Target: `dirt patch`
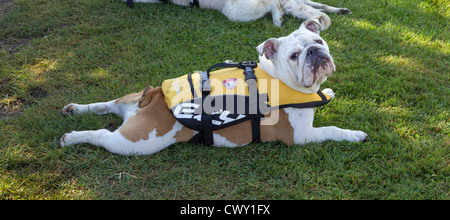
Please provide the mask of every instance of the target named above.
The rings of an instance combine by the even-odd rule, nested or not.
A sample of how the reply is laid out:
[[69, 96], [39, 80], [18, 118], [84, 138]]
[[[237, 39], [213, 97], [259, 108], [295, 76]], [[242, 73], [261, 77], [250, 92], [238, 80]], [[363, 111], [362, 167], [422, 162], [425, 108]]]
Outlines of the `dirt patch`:
[[0, 0], [0, 22], [2, 21], [4, 16], [9, 12], [11, 8], [14, 4], [12, 0]]
[[21, 114], [21, 109], [20, 105], [16, 106], [11, 106], [1, 105], [0, 103], [0, 121], [7, 119], [7, 118], [17, 116]]
[[30, 94], [35, 100], [37, 99], [41, 99], [46, 97], [50, 94], [47, 91], [42, 88], [38, 87], [36, 87], [31, 89]]
[[[21, 105], [18, 103], [12, 103], [7, 105], [5, 104], [0, 104], [0, 121], [7, 119], [7, 118], [19, 115], [21, 111]], [[17, 50], [19, 46], [24, 44], [28, 44], [28, 41], [24, 40], [22, 40], [19, 42], [6, 42], [2, 39], [0, 39], [0, 50], [4, 50], [10, 53], [12, 53]], [[14, 5], [14, 4], [13, 0], [0, 0], [0, 27], [1, 29], [1, 24], [4, 19], [5, 16], [10, 12]], [[3, 84], [4, 86], [10, 80], [6, 79], [0, 79], [0, 91], [6, 88], [3, 88]]]
[[12, 54], [18, 51], [20, 46], [25, 45], [29, 45], [28, 40], [23, 39], [17, 42], [10, 42], [1, 40], [0, 43], [0, 49], [4, 50], [10, 54]]
[[[27, 45], [29, 44], [27, 39], [22, 39], [16, 40], [13, 42], [6, 41], [5, 39], [0, 39], [0, 50], [4, 50], [9, 53], [11, 54], [18, 51], [18, 48], [22, 45]], [[2, 22], [8, 13], [11, 11], [15, 4], [14, 4], [13, 0], [0, 0], [0, 28], [2, 28]]]

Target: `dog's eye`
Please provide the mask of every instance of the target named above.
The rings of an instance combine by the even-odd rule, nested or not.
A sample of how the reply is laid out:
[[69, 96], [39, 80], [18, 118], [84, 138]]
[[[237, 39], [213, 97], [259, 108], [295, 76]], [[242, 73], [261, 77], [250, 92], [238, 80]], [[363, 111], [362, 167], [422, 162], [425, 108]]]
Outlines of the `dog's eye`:
[[316, 43], [322, 45], [323, 43], [323, 41], [321, 40], [315, 40]]
[[293, 53], [290, 58], [293, 60], [296, 60], [298, 57], [299, 53], [297, 52], [295, 53]]

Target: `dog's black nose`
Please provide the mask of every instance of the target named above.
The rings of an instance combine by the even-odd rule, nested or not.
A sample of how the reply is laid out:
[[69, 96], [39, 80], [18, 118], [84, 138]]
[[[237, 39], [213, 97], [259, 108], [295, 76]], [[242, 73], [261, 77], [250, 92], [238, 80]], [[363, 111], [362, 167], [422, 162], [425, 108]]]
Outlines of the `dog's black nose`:
[[310, 55], [317, 54], [319, 51], [319, 49], [315, 47], [312, 47], [308, 49], [307, 54]]

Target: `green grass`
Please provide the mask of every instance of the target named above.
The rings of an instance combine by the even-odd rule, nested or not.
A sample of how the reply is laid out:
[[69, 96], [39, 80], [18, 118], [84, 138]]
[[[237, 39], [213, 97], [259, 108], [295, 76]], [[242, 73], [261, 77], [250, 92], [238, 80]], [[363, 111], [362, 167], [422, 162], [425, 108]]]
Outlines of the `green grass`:
[[230, 22], [220, 12], [193, 8], [184, 8], [168, 4], [136, 4], [132, 10], [119, 0], [15, 0], [15, 6], [0, 23], [0, 38], [4, 46], [0, 51], [0, 187], [0, 199], [444, 199], [449, 200], [450, 127], [449, 122], [450, 72], [450, 25], [449, 2], [445, 0], [395, 0], [379, 1], [321, 0], [327, 4], [349, 8], [354, 13], [349, 16], [330, 15], [333, 25], [321, 35], [329, 44], [338, 71], [322, 86], [333, 88], [337, 97], [333, 102], [316, 110], [315, 126], [331, 125], [368, 132], [369, 138], [365, 143], [331, 142], [290, 147], [280, 143], [255, 144], [235, 149], [206, 147], [192, 144], [176, 144], [154, 155], [141, 157], [125, 157], [112, 154], [101, 148], [87, 145], [65, 148], [58, 147], [59, 138], [67, 131], [109, 128], [117, 128], [122, 121], [113, 115], [97, 116], [90, 115], [63, 117], [60, 109], [69, 102], [86, 103], [110, 100], [143, 89], [149, 85], [157, 86], [165, 79], [207, 68], [211, 65], [229, 59], [237, 61], [257, 60], [256, 46], [268, 38], [284, 36], [297, 29], [302, 21], [286, 16], [284, 28], [276, 28], [269, 17], [247, 23]]

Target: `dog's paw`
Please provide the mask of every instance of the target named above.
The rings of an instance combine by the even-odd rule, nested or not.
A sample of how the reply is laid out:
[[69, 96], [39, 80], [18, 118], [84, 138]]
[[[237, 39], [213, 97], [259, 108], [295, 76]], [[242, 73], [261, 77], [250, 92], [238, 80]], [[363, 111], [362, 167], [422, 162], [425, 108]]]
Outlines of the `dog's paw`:
[[76, 104], [72, 103], [67, 105], [62, 109], [62, 114], [65, 115], [72, 114], [76, 112], [77, 110]]
[[347, 8], [343, 8], [339, 10], [338, 15], [349, 15], [353, 13]]
[[362, 131], [350, 131], [348, 134], [347, 140], [353, 142], [364, 142], [368, 137], [367, 133], [366, 133]]
[[59, 144], [61, 148], [62, 147], [65, 147], [71, 145], [70, 142], [70, 133], [74, 132], [72, 130], [72, 132], [64, 134], [60, 140]]
[[335, 98], [335, 94], [332, 89], [328, 88], [327, 88], [323, 90], [322, 89], [322, 93], [324, 93], [331, 97], [333, 100]]
[[278, 18], [274, 18], [273, 21], [274, 25], [278, 26], [276, 27], [281, 27], [285, 24], [284, 23], [282, 16]]

